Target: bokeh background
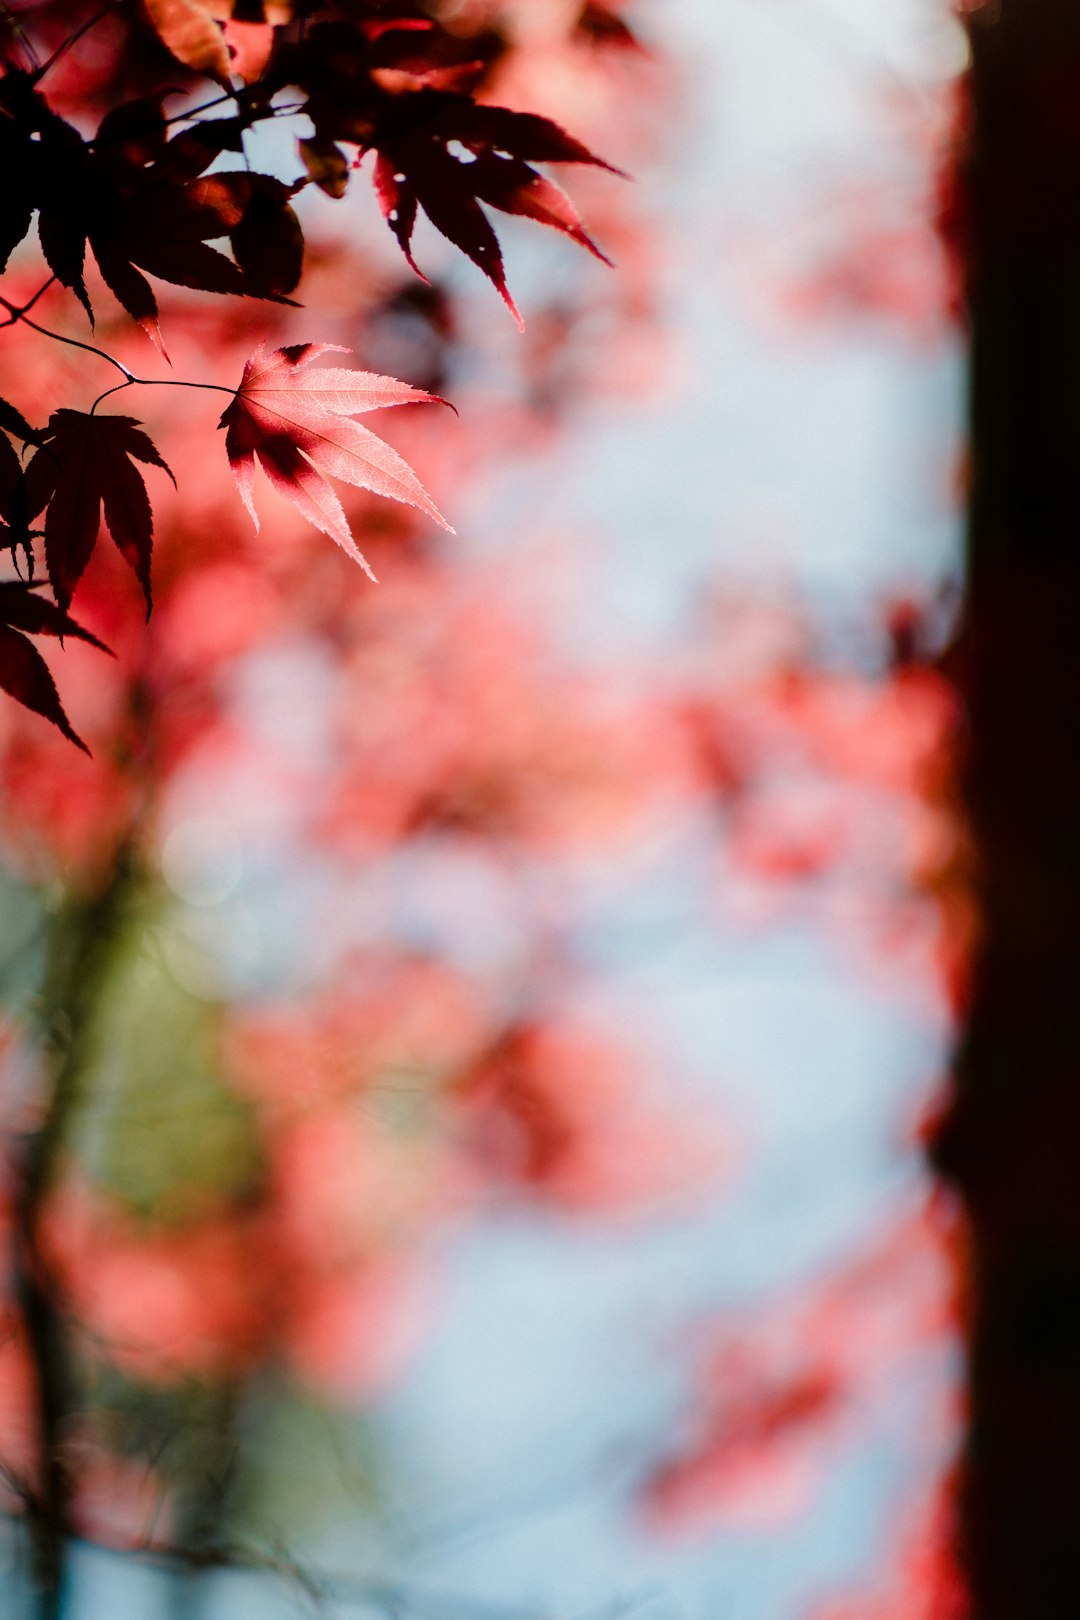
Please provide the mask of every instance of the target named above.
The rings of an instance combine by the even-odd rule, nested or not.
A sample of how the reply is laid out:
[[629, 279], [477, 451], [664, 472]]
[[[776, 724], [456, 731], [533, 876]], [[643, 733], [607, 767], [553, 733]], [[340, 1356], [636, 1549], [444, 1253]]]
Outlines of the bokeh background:
[[[376, 587], [263, 491], [264, 529], [252, 537], [224, 466], [211, 465], [201, 396], [138, 401], [181, 486], [161, 489], [154, 620], [146, 632], [118, 564], [97, 560], [82, 614], [119, 650], [116, 667], [75, 646], [63, 653], [65, 703], [96, 757], [83, 762], [35, 716], [2, 711], [5, 1115], [13, 1156], [39, 1105], [38, 1057], [25, 1027], [78, 983], [90, 997], [49, 1240], [79, 1346], [82, 1395], [71, 1433], [81, 1527], [72, 1613], [282, 1617], [310, 1609], [453, 1620], [929, 1620], [942, 1614], [942, 1485], [960, 1433], [947, 1204], [931, 1187], [920, 1148], [947, 1062], [964, 917], [955, 896], [948, 748], [955, 701], [937, 666], [956, 603], [962, 355], [933, 215], [963, 35], [932, 0], [645, 0], [631, 8], [460, 6], [462, 29], [497, 20], [510, 41], [492, 96], [552, 115], [635, 178], [576, 175], [573, 190], [615, 271], [511, 221], [502, 232], [525, 335], [431, 231], [418, 245], [433, 286], [405, 279], [371, 207], [304, 216], [324, 237], [291, 332], [351, 345], [362, 364], [451, 396], [461, 420], [410, 411], [385, 427], [455, 523], [455, 538], [371, 498], [352, 505]], [[180, 375], [238, 371], [269, 316], [213, 312], [180, 294], [169, 348]], [[26, 1437], [27, 1373], [13, 1305], [0, 1360], [0, 1406], [13, 1478]], [[9, 1534], [8, 1613], [25, 1612], [17, 1514]], [[61, 353], [35, 358], [42, 400], [74, 364]]]

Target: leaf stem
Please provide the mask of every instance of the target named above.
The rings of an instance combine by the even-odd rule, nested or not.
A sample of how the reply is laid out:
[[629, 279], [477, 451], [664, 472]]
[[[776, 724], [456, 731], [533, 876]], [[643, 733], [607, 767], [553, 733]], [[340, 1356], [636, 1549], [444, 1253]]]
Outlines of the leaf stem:
[[129, 374], [124, 382], [104, 391], [94, 402], [89, 413], [92, 417], [96, 412], [97, 406], [107, 397], [132, 385], [178, 387], [224, 392], [235, 397], [237, 390], [224, 385], [167, 378], [163, 379], [145, 379]]
[[132, 385], [137, 380], [133, 377], [129, 376], [125, 381], [106, 390], [96, 398], [91, 406], [89, 414], [94, 417], [98, 406], [105, 399], [117, 392], [122, 391]]
[[205, 382], [167, 378], [161, 379], [147, 379], [129, 374], [126, 381], [108, 390], [95, 401], [90, 413], [92, 415], [97, 404], [109, 395], [132, 385], [174, 387], [223, 392], [234, 398], [238, 390], [224, 385]]

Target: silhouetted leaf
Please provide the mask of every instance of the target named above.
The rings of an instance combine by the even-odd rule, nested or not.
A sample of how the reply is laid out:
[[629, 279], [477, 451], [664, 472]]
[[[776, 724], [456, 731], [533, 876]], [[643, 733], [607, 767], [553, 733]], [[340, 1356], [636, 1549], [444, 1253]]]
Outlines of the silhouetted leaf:
[[152, 513], [143, 478], [134, 461], [153, 465], [174, 476], [138, 423], [129, 417], [100, 416], [62, 409], [52, 416], [26, 474], [30, 518], [47, 506], [44, 528], [46, 564], [57, 603], [65, 611], [92, 552], [103, 515], [114, 542], [139, 579], [146, 599], [148, 616], [151, 605], [150, 567], [152, 542]]
[[375, 35], [336, 22], [315, 27], [306, 40], [285, 52], [281, 72], [307, 92], [305, 107], [315, 132], [300, 148], [312, 179], [333, 197], [342, 195], [349, 164], [338, 142], [378, 153], [374, 182], [382, 211], [414, 271], [411, 243], [418, 208], [491, 279], [520, 324], [520, 317], [508, 292], [499, 242], [481, 203], [557, 228], [609, 263], [587, 234], [570, 200], [530, 165], [535, 162], [610, 166], [548, 118], [476, 103], [470, 94], [484, 66], [479, 62], [445, 64], [416, 53], [415, 34], [390, 21]]
[[20, 411], [4, 399], [0, 399], [0, 428], [26, 443], [39, 443], [41, 435], [38, 430], [32, 428]]
[[53, 678], [43, 657], [26, 638], [26, 634], [76, 637], [108, 653], [107, 648], [92, 634], [80, 626], [55, 604], [38, 594], [32, 586], [22, 582], [0, 582], [0, 687], [19, 702], [56, 725], [63, 734], [85, 752], [90, 752], [72, 727], [61, 704]]

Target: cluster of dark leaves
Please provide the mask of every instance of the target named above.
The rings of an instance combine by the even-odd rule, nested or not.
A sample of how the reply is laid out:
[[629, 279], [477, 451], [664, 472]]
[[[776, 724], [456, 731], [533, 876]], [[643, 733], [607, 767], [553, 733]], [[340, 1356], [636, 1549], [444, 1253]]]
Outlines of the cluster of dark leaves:
[[[85, 280], [86, 252], [90, 249], [106, 284], [126, 311], [156, 339], [159, 307], [144, 271], [170, 283], [212, 292], [277, 298], [295, 289], [302, 269], [303, 239], [289, 200], [293, 190], [274, 178], [245, 170], [205, 173], [225, 151], [242, 152], [243, 117], [225, 118], [195, 124], [170, 136], [161, 92], [129, 102], [106, 114], [90, 142], [50, 108], [29, 74], [13, 67], [0, 80], [0, 159], [11, 182], [0, 212], [0, 271], [28, 232], [35, 212], [42, 254], [56, 279], [79, 298], [92, 322], [93, 311]], [[228, 238], [232, 259], [210, 243]]]
[[[52, 0], [11, 15], [0, 35], [0, 161], [6, 184], [0, 202], [0, 274], [36, 220], [39, 246], [51, 277], [78, 300], [93, 325], [94, 309], [86, 274], [89, 255], [115, 300], [164, 352], [153, 278], [194, 290], [288, 303], [301, 278], [305, 244], [292, 199], [307, 184], [340, 199], [365, 155], [373, 154], [373, 183], [384, 217], [413, 270], [412, 238], [420, 211], [492, 281], [515, 316], [499, 243], [485, 207], [550, 225], [603, 259], [569, 199], [535, 164], [608, 165], [551, 120], [478, 100], [507, 42], [493, 26], [469, 34], [439, 26], [440, 0], [315, 0], [293, 12], [288, 0], [127, 0], [107, 12], [115, 37], [113, 82], [139, 91], [111, 103], [90, 135], [50, 104], [47, 78], [70, 45], [103, 20], [69, 0]], [[150, 601], [151, 507], [138, 462], [169, 469], [134, 419], [59, 408], [39, 431], [0, 400], [0, 426], [34, 452], [26, 467], [0, 434], [0, 547], [25, 560], [28, 579], [4, 587], [0, 685], [73, 735], [27, 633], [85, 635], [67, 614], [103, 519]], [[244, 138], [261, 121], [297, 112], [308, 119], [292, 184], [251, 169]], [[634, 46], [613, 6], [590, 0], [577, 21], [582, 39], [599, 45]], [[218, 87], [208, 107], [170, 115], [169, 98], [195, 90], [200, 79]], [[33, 583], [34, 543], [40, 539], [54, 606]], [[100, 85], [83, 105], [64, 107], [82, 125], [101, 100]], [[337, 537], [337, 516], [319, 522]]]
[[609, 166], [549, 119], [477, 102], [474, 94], [486, 71], [485, 61], [445, 62], [429, 45], [429, 28], [381, 23], [358, 29], [334, 20], [314, 26], [304, 39], [284, 46], [275, 65], [277, 87], [299, 87], [314, 133], [300, 145], [310, 178], [329, 196], [343, 196], [350, 180], [349, 148], [359, 157], [375, 152], [374, 183], [381, 210], [411, 266], [416, 269], [410, 246], [419, 210], [489, 277], [516, 315], [507, 287], [499, 243], [482, 204], [554, 227], [602, 258], [565, 193], [531, 165], [538, 162]]
[[[132, 418], [91, 414], [60, 408], [41, 432], [34, 431], [8, 402], [0, 400], [0, 423], [35, 448], [25, 469], [8, 438], [0, 432], [0, 547], [24, 557], [30, 578], [0, 582], [0, 688], [52, 722], [81, 747], [85, 746], [68, 721], [46, 663], [25, 635], [71, 636], [108, 651], [98, 639], [70, 617], [71, 594], [89, 561], [103, 517], [116, 545], [141, 582], [149, 613], [152, 510], [137, 461], [156, 466], [172, 476], [150, 439]], [[43, 539], [48, 578], [55, 601], [43, 596], [33, 577], [33, 540]], [[44, 528], [30, 527], [44, 510]]]
[[[31, 635], [71, 636], [107, 650], [93, 635], [70, 618], [66, 602], [51, 601], [29, 580], [0, 581], [0, 688], [26, 706], [51, 721], [79, 747], [86, 747], [71, 726], [60, 702], [55, 684], [43, 656], [27, 637]], [[0, 546], [23, 549], [30, 556], [31, 499], [21, 463], [7, 438], [0, 432]], [[28, 430], [11, 406], [0, 400], [0, 424]], [[33, 465], [44, 451], [44, 445], [35, 453]]]
[[[236, 106], [233, 115], [196, 121], [164, 112], [168, 88], [160, 85], [107, 111], [90, 139], [52, 109], [39, 86], [45, 71], [9, 61], [0, 83], [0, 157], [8, 184], [0, 208], [0, 272], [37, 215], [40, 246], [51, 272], [93, 313], [83, 272], [88, 248], [117, 301], [154, 336], [158, 309], [147, 275], [202, 291], [281, 299], [296, 289], [303, 269], [303, 236], [290, 200], [309, 181], [334, 198], [344, 196], [352, 170], [369, 151], [375, 154], [374, 185], [387, 222], [412, 266], [411, 240], [419, 209], [486, 273], [509, 302], [499, 244], [482, 204], [556, 228], [601, 257], [568, 198], [532, 165], [558, 163], [609, 166], [549, 119], [482, 103], [476, 96], [505, 43], [494, 33], [463, 41], [411, 6], [368, 0], [288, 25], [284, 6], [253, 3], [241, 23], [231, 0], [150, 0], [147, 10], [164, 43], [189, 70], [223, 80]], [[285, 109], [308, 117], [313, 132], [298, 142], [303, 168], [291, 186], [247, 167], [243, 137], [257, 122], [282, 115]], [[242, 26], [267, 35], [258, 51], [247, 42], [234, 63], [258, 72], [243, 86], [230, 83], [228, 29]], [[583, 7], [580, 26], [585, 37], [621, 38], [626, 25], [596, 4]], [[208, 171], [226, 153], [237, 154], [237, 168]], [[231, 257], [212, 244], [228, 240]]]

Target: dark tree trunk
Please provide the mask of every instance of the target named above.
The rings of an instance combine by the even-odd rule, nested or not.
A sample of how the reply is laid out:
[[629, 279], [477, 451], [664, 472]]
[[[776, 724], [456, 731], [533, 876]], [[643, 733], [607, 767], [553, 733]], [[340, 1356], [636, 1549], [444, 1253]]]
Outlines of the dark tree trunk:
[[973, 966], [972, 1000], [957, 1057], [952, 1107], [938, 1140], [938, 1164], [962, 1194], [971, 1235], [970, 1425], [961, 1501], [963, 1551], [974, 1597], [973, 1620], [1075, 1620], [1080, 1614], [1080, 488], [1080, 0], [989, 0], [971, 16], [970, 125], [960, 175], [958, 214], [967, 270], [972, 349], [968, 582], [960, 661], [967, 717], [962, 789], [972, 838], [982, 930]]

